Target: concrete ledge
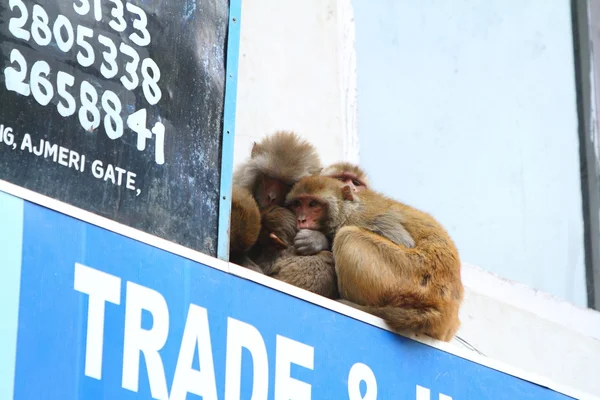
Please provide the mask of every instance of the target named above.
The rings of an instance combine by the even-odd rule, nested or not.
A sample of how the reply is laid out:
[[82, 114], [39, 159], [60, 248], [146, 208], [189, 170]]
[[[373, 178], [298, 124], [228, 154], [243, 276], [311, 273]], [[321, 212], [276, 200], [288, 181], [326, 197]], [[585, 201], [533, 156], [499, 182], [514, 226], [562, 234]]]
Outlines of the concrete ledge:
[[557, 383], [595, 395], [600, 397], [600, 380], [598, 376], [598, 361], [600, 357], [600, 313], [589, 309], [583, 309], [545, 293], [515, 282], [506, 280], [475, 266], [463, 264], [462, 276], [466, 291], [465, 298], [460, 314], [462, 323], [458, 336], [487, 356], [522, 369], [548, 378]]

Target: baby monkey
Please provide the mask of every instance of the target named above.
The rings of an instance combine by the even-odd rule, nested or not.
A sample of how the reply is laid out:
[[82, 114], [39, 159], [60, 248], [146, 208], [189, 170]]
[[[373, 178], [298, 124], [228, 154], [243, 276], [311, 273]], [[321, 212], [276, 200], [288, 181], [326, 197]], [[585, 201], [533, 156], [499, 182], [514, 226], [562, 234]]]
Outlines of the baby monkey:
[[289, 209], [277, 206], [273, 206], [263, 211], [262, 216], [262, 228], [257, 242], [257, 246], [250, 251], [250, 257], [261, 267], [265, 274], [279, 280], [323, 296], [334, 299], [339, 299], [333, 256], [330, 251], [320, 251], [313, 255], [305, 256], [299, 256], [294, 247], [294, 241], [297, 231], [295, 214]]
[[302, 178], [287, 195], [286, 203], [296, 212], [298, 229], [319, 230], [333, 240], [333, 252], [339, 292], [343, 302], [359, 309], [383, 318], [395, 332], [407, 330], [428, 335], [439, 340], [450, 341], [460, 326], [458, 313], [463, 297], [463, 286], [461, 281], [459, 255], [454, 243], [442, 226], [432, 216], [366, 188], [356, 191], [339, 180], [323, 176]]

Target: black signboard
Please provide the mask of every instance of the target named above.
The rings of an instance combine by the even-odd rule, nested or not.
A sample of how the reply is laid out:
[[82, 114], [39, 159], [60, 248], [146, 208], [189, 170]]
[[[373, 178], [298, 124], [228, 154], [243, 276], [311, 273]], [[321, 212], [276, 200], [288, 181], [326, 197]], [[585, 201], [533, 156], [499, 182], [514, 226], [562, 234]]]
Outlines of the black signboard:
[[211, 255], [216, 255], [225, 74], [225, 51], [229, 9], [227, 0], [3, 0], [0, 4], [0, 179], [16, 184], [130, 226]]

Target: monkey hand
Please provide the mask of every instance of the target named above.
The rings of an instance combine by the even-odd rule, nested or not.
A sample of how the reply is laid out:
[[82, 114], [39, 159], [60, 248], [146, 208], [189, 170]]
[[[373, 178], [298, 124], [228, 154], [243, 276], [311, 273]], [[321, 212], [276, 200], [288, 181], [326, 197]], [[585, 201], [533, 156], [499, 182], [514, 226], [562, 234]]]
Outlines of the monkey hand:
[[294, 245], [297, 255], [313, 255], [323, 250], [329, 250], [329, 242], [326, 236], [322, 233], [318, 231], [306, 229], [300, 229], [296, 235], [294, 241]]

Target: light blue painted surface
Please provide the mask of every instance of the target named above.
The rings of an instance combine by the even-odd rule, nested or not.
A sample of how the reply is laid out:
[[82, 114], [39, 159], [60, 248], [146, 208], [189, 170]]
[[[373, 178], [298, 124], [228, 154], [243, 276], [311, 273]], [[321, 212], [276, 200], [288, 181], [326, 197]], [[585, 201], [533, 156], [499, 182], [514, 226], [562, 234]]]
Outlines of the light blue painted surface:
[[443, 223], [457, 243], [463, 261], [552, 294], [581, 306], [586, 306], [582, 208], [570, 2], [537, 0], [376, 1], [354, 0], [358, 83], [358, 113], [361, 163], [369, 173], [376, 189], [431, 213]]
[[237, 88], [237, 81], [239, 58], [241, 4], [241, 0], [230, 0], [230, 6], [229, 25], [227, 47], [226, 84], [225, 90], [223, 136], [222, 146], [220, 198], [217, 255], [219, 259], [228, 260], [229, 254], [229, 232], [231, 208], [231, 201], [233, 166]]
[[22, 199], [0, 192], [0, 331], [0, 399], [13, 399], [17, 335], [18, 315], [21, 267], [23, 228], [23, 211], [24, 203]]

